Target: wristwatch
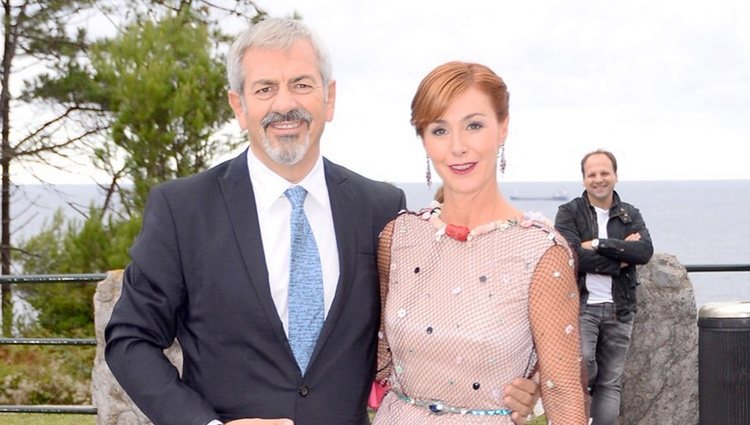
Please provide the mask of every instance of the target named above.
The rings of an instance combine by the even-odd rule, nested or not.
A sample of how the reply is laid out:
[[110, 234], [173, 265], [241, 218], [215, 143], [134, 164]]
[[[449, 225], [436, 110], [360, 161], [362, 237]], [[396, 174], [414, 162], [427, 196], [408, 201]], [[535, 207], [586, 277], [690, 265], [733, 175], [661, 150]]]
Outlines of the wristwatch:
[[593, 239], [591, 242], [591, 246], [593, 249], [594, 250], [598, 250], [600, 240], [597, 238], [598, 239]]

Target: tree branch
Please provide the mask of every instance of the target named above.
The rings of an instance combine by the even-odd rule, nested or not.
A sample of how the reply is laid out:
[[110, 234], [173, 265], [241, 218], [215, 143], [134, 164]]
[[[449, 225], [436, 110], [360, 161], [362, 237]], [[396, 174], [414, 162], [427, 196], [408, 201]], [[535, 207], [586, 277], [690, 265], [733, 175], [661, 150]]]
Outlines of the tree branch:
[[[80, 111], [99, 112], [105, 112], [101, 109], [88, 107], [84, 107], [79, 105], [75, 105], [67, 108], [65, 112], [57, 117], [44, 123], [33, 132], [29, 134], [18, 142], [11, 148], [15, 151], [22, 150], [23, 145], [30, 141], [34, 140], [44, 131], [53, 125], [58, 123], [66, 119], [74, 112]], [[98, 125], [95, 130], [100, 131], [101, 129]]]
[[58, 151], [92, 135], [97, 133], [107, 128], [97, 128], [87, 131], [77, 137], [52, 145], [47, 145], [26, 151], [18, 151], [14, 152], [14, 157], [31, 156], [38, 156], [39, 154], [48, 152], [55, 153], [59, 153]]

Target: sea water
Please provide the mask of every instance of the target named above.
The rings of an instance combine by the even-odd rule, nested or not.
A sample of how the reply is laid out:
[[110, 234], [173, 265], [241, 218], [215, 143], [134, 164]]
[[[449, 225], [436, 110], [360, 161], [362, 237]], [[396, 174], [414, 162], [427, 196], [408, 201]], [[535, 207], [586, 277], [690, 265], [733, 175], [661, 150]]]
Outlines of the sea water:
[[[640, 210], [650, 231], [656, 252], [672, 254], [683, 264], [750, 264], [750, 220], [747, 216], [750, 206], [750, 180], [727, 181], [620, 181], [615, 188], [623, 201], [633, 204]], [[14, 232], [12, 241], [17, 242], [38, 233], [59, 207], [67, 217], [82, 220], [89, 204], [103, 202], [103, 191], [94, 185], [73, 185], [51, 186], [28, 185], [17, 187], [13, 195], [12, 211]], [[559, 205], [566, 202], [559, 197], [574, 198], [584, 191], [580, 182], [501, 182], [501, 191], [521, 211], [536, 211], [553, 220]], [[707, 273], [702, 272], [689, 274], [694, 287], [697, 307], [709, 302], [738, 301], [750, 301], [750, 272]], [[429, 189], [424, 183], [397, 183], [405, 192], [409, 209], [419, 209], [428, 205], [436, 188]]]

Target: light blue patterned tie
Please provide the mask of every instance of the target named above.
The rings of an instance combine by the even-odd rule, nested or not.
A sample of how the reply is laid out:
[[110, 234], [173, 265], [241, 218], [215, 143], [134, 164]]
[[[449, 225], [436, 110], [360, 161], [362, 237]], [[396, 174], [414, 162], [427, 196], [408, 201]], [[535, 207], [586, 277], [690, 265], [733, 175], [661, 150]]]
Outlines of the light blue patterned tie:
[[293, 353], [301, 371], [305, 373], [324, 321], [324, 307], [322, 273], [318, 249], [310, 226], [304, 211], [303, 206], [307, 191], [298, 185], [285, 191], [285, 195], [289, 200], [292, 206], [290, 222], [291, 226], [291, 242], [290, 275], [288, 293], [289, 314], [288, 323], [289, 333], [288, 337]]

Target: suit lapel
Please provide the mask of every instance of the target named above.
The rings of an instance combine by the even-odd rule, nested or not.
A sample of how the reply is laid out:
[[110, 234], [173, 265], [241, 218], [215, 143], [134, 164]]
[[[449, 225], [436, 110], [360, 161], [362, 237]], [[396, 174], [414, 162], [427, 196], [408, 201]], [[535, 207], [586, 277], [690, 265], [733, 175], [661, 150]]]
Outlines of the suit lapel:
[[356, 252], [357, 223], [355, 217], [356, 208], [350, 186], [347, 183], [347, 178], [332, 164], [324, 158], [325, 175], [331, 206], [332, 214], [336, 236], [339, 260], [339, 277], [335, 296], [317, 343], [316, 348], [311, 359], [311, 364], [328, 339], [342, 313], [351, 289], [349, 282], [353, 281]]
[[236, 241], [242, 256], [249, 281], [255, 292], [269, 322], [280, 342], [288, 346], [288, 342], [271, 294], [267, 268], [252, 185], [247, 166], [246, 151], [233, 160], [224, 175], [219, 178], [219, 182], [235, 235]]

